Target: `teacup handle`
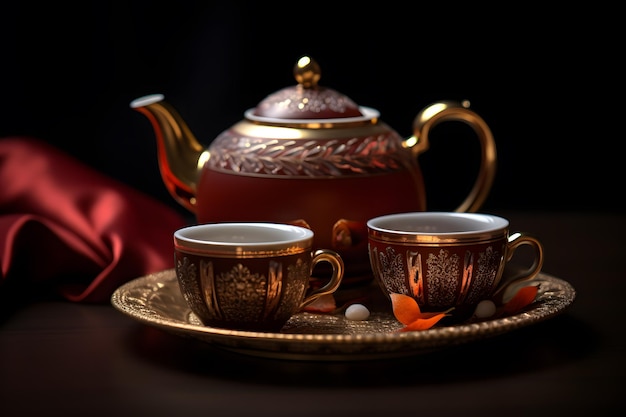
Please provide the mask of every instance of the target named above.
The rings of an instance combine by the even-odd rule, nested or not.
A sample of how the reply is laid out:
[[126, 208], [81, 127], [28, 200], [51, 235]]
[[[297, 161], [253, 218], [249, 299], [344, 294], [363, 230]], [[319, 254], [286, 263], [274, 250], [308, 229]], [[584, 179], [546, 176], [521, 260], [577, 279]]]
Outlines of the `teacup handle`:
[[478, 174], [472, 189], [461, 205], [456, 208], [455, 212], [475, 212], [481, 207], [490, 192], [495, 175], [496, 165], [496, 146], [491, 130], [485, 121], [477, 114], [469, 108], [469, 102], [440, 101], [430, 105], [420, 111], [413, 122], [413, 136], [404, 141], [404, 146], [411, 148], [415, 157], [429, 149], [429, 131], [438, 124], [445, 121], [461, 121], [469, 125], [476, 133], [480, 142], [481, 152], [481, 161]]
[[302, 308], [324, 295], [331, 294], [335, 292], [340, 286], [344, 273], [344, 262], [340, 255], [334, 251], [326, 249], [318, 249], [313, 254], [310, 274], [312, 274], [314, 267], [320, 262], [327, 262], [331, 264], [332, 268], [332, 274], [328, 282], [323, 286], [313, 290], [308, 294], [307, 294], [299, 307]]
[[517, 232], [509, 235], [505, 258], [505, 262], [509, 262], [512, 258], [517, 248], [521, 246], [526, 245], [533, 247], [534, 251], [534, 259], [533, 263], [528, 269], [517, 272], [514, 276], [507, 278], [505, 282], [501, 282], [493, 297], [494, 301], [500, 302], [507, 301], [512, 295], [509, 290], [513, 291], [520, 284], [534, 279], [540, 272], [543, 266], [544, 260], [544, 251], [543, 246], [539, 240], [533, 236]]

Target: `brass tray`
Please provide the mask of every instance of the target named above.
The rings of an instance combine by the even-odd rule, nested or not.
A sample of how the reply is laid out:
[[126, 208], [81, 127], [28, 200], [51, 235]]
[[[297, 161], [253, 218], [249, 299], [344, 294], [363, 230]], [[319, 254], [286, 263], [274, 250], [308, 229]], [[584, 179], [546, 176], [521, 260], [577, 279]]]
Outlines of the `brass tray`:
[[328, 361], [345, 360], [361, 360], [414, 355], [494, 336], [549, 319], [561, 313], [575, 300], [575, 290], [569, 283], [545, 273], [540, 273], [535, 281], [539, 288], [537, 300], [521, 313], [503, 318], [470, 323], [439, 325], [428, 330], [409, 332], [395, 332], [403, 326], [393, 316], [390, 303], [377, 286], [373, 285], [339, 291], [336, 295], [337, 305], [359, 302], [367, 306], [372, 314], [364, 321], [346, 320], [343, 311], [332, 314], [318, 314], [303, 312], [294, 315], [280, 332], [270, 333], [233, 330], [204, 326], [187, 306], [179, 289], [173, 268], [132, 280], [118, 288], [112, 295], [111, 302], [116, 309], [138, 321], [184, 337], [193, 337], [209, 343], [217, 347], [249, 355], [284, 359]]

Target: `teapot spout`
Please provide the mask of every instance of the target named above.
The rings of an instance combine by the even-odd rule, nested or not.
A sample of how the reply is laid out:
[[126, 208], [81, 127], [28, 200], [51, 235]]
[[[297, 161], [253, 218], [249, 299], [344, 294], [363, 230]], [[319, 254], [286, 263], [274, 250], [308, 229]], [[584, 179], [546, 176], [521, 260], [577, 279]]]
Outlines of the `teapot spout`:
[[197, 180], [204, 161], [203, 154], [204, 148], [197, 140], [185, 122], [174, 108], [165, 102], [163, 94], [154, 94], [137, 98], [130, 103], [130, 107], [145, 115], [149, 119], [156, 134], [157, 143], [158, 161], [161, 175], [167, 189], [176, 201], [194, 214], [196, 210], [196, 200]]

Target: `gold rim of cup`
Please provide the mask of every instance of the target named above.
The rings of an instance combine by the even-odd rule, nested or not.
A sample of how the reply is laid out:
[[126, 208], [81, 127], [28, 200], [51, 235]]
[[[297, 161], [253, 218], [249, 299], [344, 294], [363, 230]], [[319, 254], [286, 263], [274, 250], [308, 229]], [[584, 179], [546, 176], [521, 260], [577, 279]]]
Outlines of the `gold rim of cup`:
[[[292, 255], [310, 251], [313, 243], [313, 232], [309, 229], [300, 226], [272, 223], [244, 223], [225, 222], [221, 223], [206, 224], [210, 227], [210, 234], [200, 225], [189, 226], [178, 230], [174, 233], [174, 244], [175, 250], [185, 253], [198, 255], [240, 258], [257, 258]], [[241, 236], [232, 233], [241, 227]], [[268, 231], [274, 235], [268, 237]]]
[[[370, 239], [383, 243], [408, 244], [431, 244], [436, 245], [450, 243], [458, 244], [463, 243], [470, 244], [479, 242], [486, 243], [493, 240], [507, 238], [508, 234], [509, 221], [504, 218], [490, 214], [468, 213], [417, 212], [413, 213], [392, 214], [381, 216], [368, 220], [367, 225]], [[436, 223], [445, 217], [445, 225]]]

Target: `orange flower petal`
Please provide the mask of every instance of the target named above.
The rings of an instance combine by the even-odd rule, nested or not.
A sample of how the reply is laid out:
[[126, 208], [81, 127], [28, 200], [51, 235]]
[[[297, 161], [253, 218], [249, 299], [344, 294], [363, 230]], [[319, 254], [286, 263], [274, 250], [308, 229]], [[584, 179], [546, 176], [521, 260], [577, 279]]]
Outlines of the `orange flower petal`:
[[502, 315], [511, 315], [517, 313], [530, 304], [534, 301], [538, 292], [538, 286], [531, 285], [520, 288], [514, 296], [506, 303], [502, 307]]
[[390, 296], [392, 303], [393, 311], [394, 315], [399, 322], [406, 326], [398, 330], [401, 332], [423, 330], [429, 329], [437, 323], [450, 312], [454, 309], [451, 308], [443, 312], [426, 312], [422, 313], [418, 304], [414, 298], [403, 294], [393, 293]]
[[444, 317], [447, 315], [445, 312], [443, 313], [435, 313], [430, 316], [432, 317], [426, 318], [418, 319], [411, 323], [398, 330], [401, 332], [411, 331], [426, 330], [432, 327]]
[[421, 317], [421, 310], [415, 299], [407, 295], [396, 293], [391, 293], [390, 296], [394, 315], [400, 323], [407, 325], [414, 322]]

